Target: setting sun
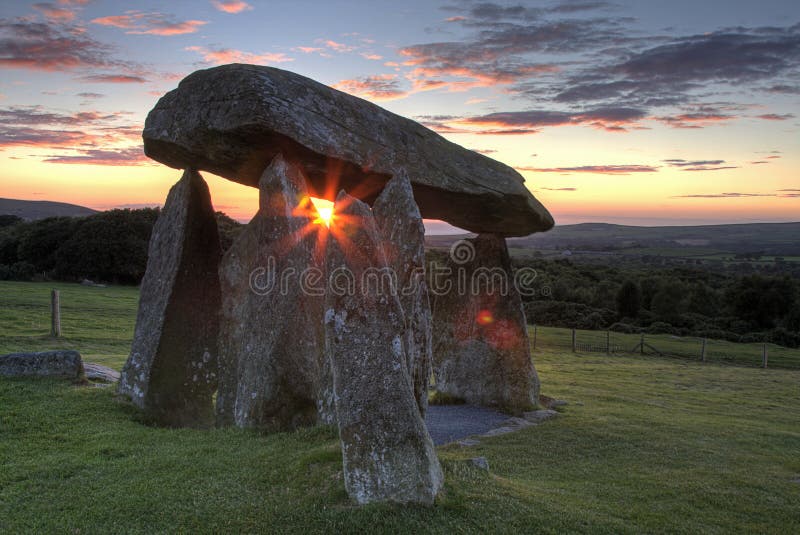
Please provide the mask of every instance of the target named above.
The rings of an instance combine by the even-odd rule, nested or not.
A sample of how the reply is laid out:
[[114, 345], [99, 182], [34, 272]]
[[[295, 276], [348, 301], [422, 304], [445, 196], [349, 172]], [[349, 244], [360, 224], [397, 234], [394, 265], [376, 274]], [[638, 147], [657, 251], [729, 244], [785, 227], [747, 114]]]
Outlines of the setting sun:
[[325, 199], [309, 197], [317, 212], [318, 216], [314, 221], [315, 224], [323, 224], [328, 228], [333, 217], [333, 209], [334, 203]]

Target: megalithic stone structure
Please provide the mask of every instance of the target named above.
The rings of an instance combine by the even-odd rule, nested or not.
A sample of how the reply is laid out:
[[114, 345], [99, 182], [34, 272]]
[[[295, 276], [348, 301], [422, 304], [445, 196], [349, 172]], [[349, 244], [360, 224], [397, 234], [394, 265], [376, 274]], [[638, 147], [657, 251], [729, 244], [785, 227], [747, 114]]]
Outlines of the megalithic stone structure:
[[195, 170], [187, 170], [170, 191], [165, 204], [154, 227], [149, 245], [147, 270], [142, 281], [135, 331], [130, 355], [122, 371], [118, 389], [158, 424], [179, 427], [206, 427], [214, 424], [213, 394], [217, 387], [217, 341], [220, 292], [218, 269], [221, 254], [217, 225], [207, 184]]
[[313, 223], [316, 213], [310, 203], [304, 178], [297, 166], [277, 155], [262, 174], [259, 184], [259, 210], [223, 258], [221, 265], [222, 304], [220, 342], [220, 386], [217, 398], [218, 424], [269, 430], [283, 430], [316, 423], [320, 370], [323, 353], [324, 334], [323, 317], [324, 295], [303, 286], [304, 273], [315, 272], [315, 278], [323, 278], [322, 249], [317, 244], [319, 226]]
[[407, 330], [405, 345], [409, 371], [420, 412], [424, 418], [428, 403], [428, 389], [432, 373], [432, 322], [427, 283], [425, 277], [425, 266], [424, 227], [421, 215], [414, 199], [411, 183], [405, 171], [400, 171], [390, 180], [373, 205], [373, 213], [383, 239], [382, 243], [387, 260], [397, 276], [398, 296], [405, 315]]
[[431, 504], [442, 485], [443, 477], [433, 444], [418, 409], [407, 367], [404, 344], [405, 328], [404, 314], [399, 301], [392, 291], [385, 256], [381, 246], [382, 240], [369, 207], [342, 191], [336, 200], [327, 257], [329, 280], [325, 317], [326, 335], [329, 345], [337, 418], [342, 449], [345, 485], [348, 494], [359, 504], [382, 501]]
[[514, 283], [511, 263], [505, 239], [499, 235], [481, 234], [474, 239], [460, 241], [453, 246], [447, 267], [451, 270], [454, 284], [450, 291], [437, 292], [433, 305], [434, 327], [434, 371], [437, 391], [473, 404], [497, 407], [517, 413], [528, 410], [538, 403], [539, 381], [531, 356], [526, 323], [520, 296]]
[[263, 170], [278, 152], [303, 165], [307, 179], [320, 193], [334, 195], [337, 189], [329, 187], [334, 175], [338, 186], [370, 204], [398, 168], [408, 172], [422, 216], [442, 220], [477, 233], [488, 232], [517, 237], [552, 228], [554, 221], [549, 213], [526, 187], [524, 178], [511, 167], [455, 144], [422, 125], [392, 113], [376, 105], [288, 71], [266, 66], [232, 64], [196, 71], [182, 80], [177, 88], [162, 97], [146, 119], [143, 135], [145, 153], [151, 158], [178, 169], [192, 165], [245, 185], [256, 186]]

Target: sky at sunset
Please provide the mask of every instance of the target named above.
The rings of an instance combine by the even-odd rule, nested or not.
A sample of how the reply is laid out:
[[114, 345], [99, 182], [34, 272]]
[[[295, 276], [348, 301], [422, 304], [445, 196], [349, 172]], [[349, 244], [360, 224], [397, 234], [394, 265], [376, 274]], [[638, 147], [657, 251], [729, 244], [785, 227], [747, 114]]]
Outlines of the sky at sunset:
[[[0, 197], [67, 202], [102, 209], [160, 205], [180, 172], [147, 159], [142, 152], [141, 131], [145, 117], [158, 98], [194, 70], [232, 62], [256, 63], [290, 70], [374, 102], [394, 112], [419, 121], [454, 142], [512, 166], [525, 177], [527, 187], [551, 210], [558, 224], [594, 221], [640, 225], [800, 221], [800, 3], [795, 0], [730, 1], [564, 0], [501, 3], [404, 1], [248, 1], [234, 0], [151, 2], [64, 0], [37, 3], [5, 0], [0, 5]], [[215, 207], [244, 222], [257, 208], [257, 191], [206, 173]], [[440, 231], [443, 225], [429, 224], [429, 230]]]

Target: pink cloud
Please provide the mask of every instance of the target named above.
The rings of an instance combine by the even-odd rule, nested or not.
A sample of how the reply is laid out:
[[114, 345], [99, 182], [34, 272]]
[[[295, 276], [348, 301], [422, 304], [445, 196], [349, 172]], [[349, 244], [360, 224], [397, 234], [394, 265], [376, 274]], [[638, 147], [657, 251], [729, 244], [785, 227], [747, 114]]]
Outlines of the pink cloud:
[[108, 16], [92, 19], [92, 23], [105, 26], [110, 26], [125, 29], [127, 34], [145, 34], [165, 36], [179, 35], [197, 32], [201, 26], [208, 22], [199, 20], [174, 21], [171, 16], [156, 12], [148, 13], [137, 11], [128, 11], [123, 15]]
[[349, 52], [355, 49], [355, 47], [341, 43], [331, 40], [317, 40], [321, 43], [327, 47], [337, 52]]
[[294, 61], [294, 58], [289, 57], [282, 53], [267, 53], [255, 54], [227, 48], [213, 49], [197, 46], [185, 47], [185, 50], [195, 52], [201, 55], [205, 61], [216, 64], [239, 63], [264, 64], [269, 63], [278, 63]]
[[253, 10], [252, 6], [246, 2], [239, 0], [211, 0], [214, 7], [220, 11], [231, 14], [237, 14], [247, 10]]
[[514, 167], [520, 171], [525, 171], [568, 174], [577, 173], [603, 174], [610, 175], [625, 175], [633, 173], [650, 173], [658, 171], [658, 167], [647, 165], [627, 164], [629, 165], [592, 165], [569, 167], [543, 168], [531, 167]]
[[383, 101], [394, 100], [406, 97], [410, 93], [401, 89], [397, 79], [397, 75], [391, 74], [382, 74], [352, 79], [343, 80], [333, 85], [333, 87], [351, 94], [367, 98], [374, 101]]
[[47, 18], [55, 22], [63, 23], [72, 21], [76, 16], [73, 10], [65, 8], [49, 3], [37, 3], [32, 6], [42, 13]]
[[112, 166], [130, 166], [149, 165], [154, 163], [146, 157], [141, 146], [136, 147], [103, 149], [93, 149], [79, 150], [77, 154], [57, 155], [51, 155], [46, 157], [43, 161], [47, 163], [74, 164]]
[[145, 78], [133, 75], [117, 74], [100, 74], [96, 75], [88, 75], [80, 77], [80, 80], [95, 83], [144, 83], [148, 81]]

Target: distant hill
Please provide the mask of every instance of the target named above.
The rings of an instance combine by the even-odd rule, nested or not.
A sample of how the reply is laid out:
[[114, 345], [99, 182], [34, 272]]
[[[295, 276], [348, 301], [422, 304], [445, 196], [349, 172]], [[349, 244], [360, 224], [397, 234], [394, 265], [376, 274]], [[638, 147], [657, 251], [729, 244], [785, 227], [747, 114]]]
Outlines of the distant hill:
[[[800, 256], [800, 222], [785, 223], [761, 223], [691, 226], [660, 226], [650, 227], [630, 226], [600, 223], [587, 223], [557, 226], [548, 232], [535, 234], [521, 238], [508, 238], [510, 248], [548, 250], [559, 250], [651, 254], [659, 255], [659, 250], [674, 252], [681, 249], [689, 254], [709, 254], [717, 251], [738, 254], [759, 253], [764, 255]], [[468, 234], [462, 235], [434, 235], [425, 237], [429, 246], [444, 247]]]
[[62, 216], [69, 216], [73, 217], [82, 216], [86, 216], [98, 213], [98, 211], [85, 207], [77, 205], [65, 203], [49, 201], [41, 201], [0, 198], [0, 215], [14, 215], [20, 217], [25, 220], [36, 220], [49, 217]]

